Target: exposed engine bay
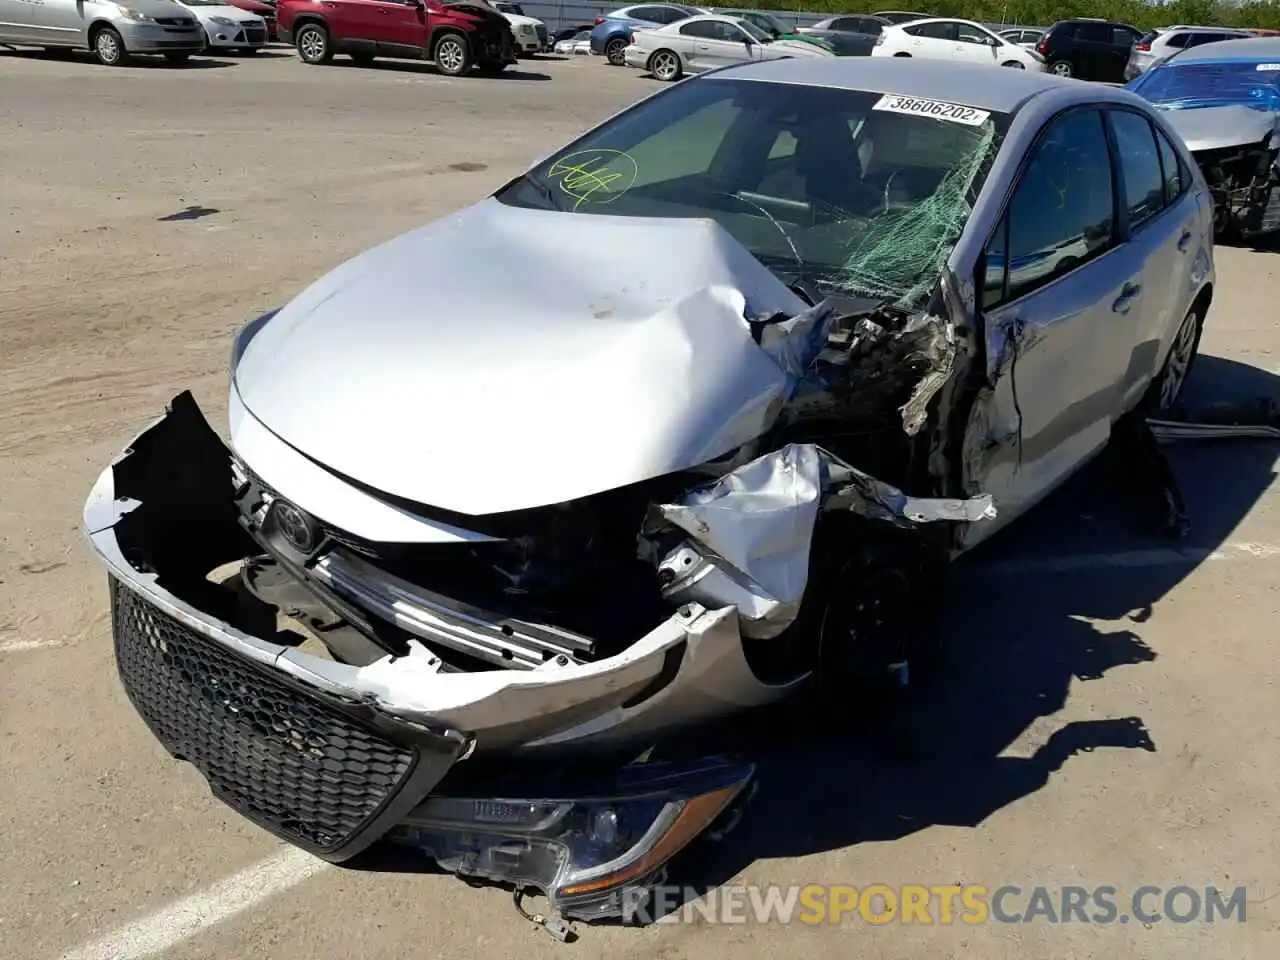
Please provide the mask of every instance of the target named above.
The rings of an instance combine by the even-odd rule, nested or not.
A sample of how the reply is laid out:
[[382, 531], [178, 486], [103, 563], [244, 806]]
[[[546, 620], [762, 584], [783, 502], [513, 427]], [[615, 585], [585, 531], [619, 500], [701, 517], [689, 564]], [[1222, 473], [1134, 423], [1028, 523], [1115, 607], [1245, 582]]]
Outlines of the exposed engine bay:
[[1280, 228], [1280, 177], [1280, 149], [1270, 137], [1254, 144], [1196, 151], [1193, 155], [1205, 176], [1214, 204], [1214, 233], [1220, 237], [1245, 236], [1271, 232]]

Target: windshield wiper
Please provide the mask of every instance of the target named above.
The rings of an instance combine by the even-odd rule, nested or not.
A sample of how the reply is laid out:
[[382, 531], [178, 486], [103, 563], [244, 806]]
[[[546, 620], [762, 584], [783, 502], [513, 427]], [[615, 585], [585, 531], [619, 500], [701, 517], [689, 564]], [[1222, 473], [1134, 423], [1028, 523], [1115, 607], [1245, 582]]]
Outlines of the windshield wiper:
[[563, 212], [563, 209], [557, 201], [556, 193], [547, 183], [537, 178], [531, 173], [527, 172], [519, 177], [516, 182], [526, 184], [532, 187], [537, 194], [541, 197], [550, 209]]

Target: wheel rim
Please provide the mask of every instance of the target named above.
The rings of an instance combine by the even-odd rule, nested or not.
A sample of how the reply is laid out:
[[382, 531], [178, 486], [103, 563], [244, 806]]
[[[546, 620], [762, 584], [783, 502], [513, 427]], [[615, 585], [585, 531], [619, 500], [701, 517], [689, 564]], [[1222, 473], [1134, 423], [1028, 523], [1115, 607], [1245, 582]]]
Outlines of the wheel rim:
[[673, 55], [665, 53], [659, 55], [655, 58], [654, 65], [654, 74], [661, 79], [665, 80], [674, 77], [677, 71], [678, 65]]
[[305, 58], [311, 60], [320, 60], [325, 54], [325, 39], [318, 29], [310, 29], [304, 31], [299, 39], [299, 48]]
[[449, 72], [459, 72], [462, 68], [464, 60], [464, 52], [458, 42], [454, 40], [445, 40], [438, 46], [436, 62]]
[[1193, 310], [1186, 317], [1176, 336], [1169, 355], [1160, 392], [1160, 404], [1162, 411], [1171, 408], [1176, 401], [1185, 383], [1194, 354], [1198, 316]]
[[1017, 61], [1012, 61], [1008, 63], [1007, 62], [1006, 66], [1013, 69], [1024, 69], [1024, 65]]
[[120, 46], [113, 33], [105, 30], [98, 35], [96, 42], [96, 50], [101, 60], [110, 63], [114, 63], [119, 59], [120, 51]]
[[609, 62], [615, 64], [622, 64], [624, 57], [623, 52], [625, 49], [626, 44], [621, 41], [615, 40], [610, 42], [606, 50], [606, 55]]
[[1071, 75], [1071, 69], [1070, 65], [1064, 62], [1060, 62], [1053, 65], [1051, 69], [1055, 75], [1067, 77]]
[[910, 581], [904, 571], [888, 567], [866, 572], [853, 591], [832, 598], [823, 613], [820, 631], [820, 665], [824, 672], [833, 666], [833, 658], [840, 663], [845, 674], [871, 677], [871, 667], [885, 668], [906, 658], [908, 652], [898, 617], [909, 602], [911, 591]]

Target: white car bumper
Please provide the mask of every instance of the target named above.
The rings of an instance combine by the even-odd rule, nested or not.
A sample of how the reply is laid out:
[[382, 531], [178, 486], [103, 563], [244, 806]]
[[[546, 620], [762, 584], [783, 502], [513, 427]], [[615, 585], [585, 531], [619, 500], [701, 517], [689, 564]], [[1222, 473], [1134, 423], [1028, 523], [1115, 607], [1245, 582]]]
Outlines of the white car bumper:
[[634, 44], [633, 44], [624, 49], [624, 64], [629, 67], [642, 69], [646, 67], [650, 52]]
[[205, 23], [204, 27], [209, 47], [221, 49], [254, 49], [265, 47], [267, 43], [267, 31], [265, 23], [260, 25], [241, 23], [232, 26], [214, 23]]

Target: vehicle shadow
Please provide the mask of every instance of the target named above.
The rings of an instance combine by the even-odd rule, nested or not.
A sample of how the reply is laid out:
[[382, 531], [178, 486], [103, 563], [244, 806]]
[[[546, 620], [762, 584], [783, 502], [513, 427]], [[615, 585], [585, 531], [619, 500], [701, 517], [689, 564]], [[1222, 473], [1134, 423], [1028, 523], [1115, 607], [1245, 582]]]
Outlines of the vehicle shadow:
[[[236, 66], [237, 64], [229, 60], [210, 58], [197, 54], [183, 63], [172, 63], [158, 55], [134, 55], [128, 62], [127, 66], [148, 69], [176, 70], [199, 69], [211, 69]], [[9, 57], [15, 59], [59, 61], [73, 60], [96, 66], [97, 62], [90, 52], [70, 49], [55, 50], [16, 48], [0, 46], [0, 57]]]
[[[428, 76], [437, 76], [443, 79], [448, 79], [445, 75], [436, 70], [432, 63], [419, 61], [376, 60], [371, 63], [358, 64], [348, 59], [340, 60], [335, 59], [330, 65], [352, 69], [406, 73]], [[492, 76], [473, 71], [467, 74], [464, 79], [469, 80], [526, 81], [547, 81], [551, 79], [550, 75], [508, 68], [501, 73]]]
[[[1143, 494], [1119, 483], [1132, 472], [1122, 452], [1110, 450], [1018, 522], [957, 563], [933, 635], [937, 644], [912, 669], [912, 683], [888, 713], [836, 718], [810, 698], [740, 716], [717, 728], [681, 736], [682, 751], [731, 753], [756, 763], [758, 790], [737, 826], [724, 842], [696, 841], [670, 865], [668, 884], [694, 896], [722, 884], [758, 860], [798, 857], [873, 841], [897, 840], [934, 825], [976, 827], [998, 810], [1040, 790], [1073, 756], [1104, 748], [1155, 752], [1161, 737], [1137, 715], [1057, 724], [1049, 719], [1065, 706], [1073, 682], [1095, 680], [1120, 667], [1140, 667], [1158, 656], [1132, 629], [1116, 628], [1115, 621], [1139, 625], [1159, 615], [1155, 605], [1210, 554], [1221, 547], [1274, 481], [1277, 441], [1199, 441], [1165, 447], [1191, 511], [1188, 538], [1176, 543], [1135, 525], [1130, 497]], [[1187, 405], [1280, 396], [1280, 378], [1245, 364], [1202, 355], [1184, 392]], [[349, 865], [365, 870], [439, 872], [415, 852], [380, 846]], [[1091, 621], [1111, 621], [1101, 631]], [[679, 895], [666, 906], [679, 909]]]

